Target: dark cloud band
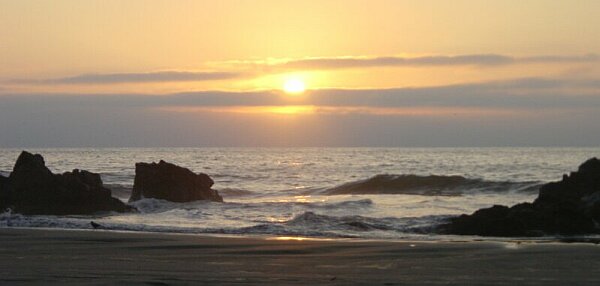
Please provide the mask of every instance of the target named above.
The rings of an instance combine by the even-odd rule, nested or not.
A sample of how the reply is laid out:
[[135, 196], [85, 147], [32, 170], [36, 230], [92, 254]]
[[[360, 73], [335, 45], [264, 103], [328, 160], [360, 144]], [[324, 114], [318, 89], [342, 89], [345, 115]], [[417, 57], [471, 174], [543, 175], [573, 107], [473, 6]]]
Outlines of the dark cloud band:
[[69, 77], [39, 80], [17, 80], [12, 82], [22, 83], [45, 84], [107, 84], [130, 83], [172, 82], [193, 81], [204, 81], [223, 80], [236, 78], [244, 76], [240, 73], [224, 72], [197, 72], [175, 71], [163, 71], [161, 72], [135, 73], [119, 73], [97, 74], [86, 74]]
[[340, 106], [386, 107], [414, 107], [421, 106], [440, 107], [527, 108], [535, 109], [565, 107], [572, 108], [600, 108], [600, 98], [597, 94], [600, 84], [599, 80], [582, 80], [535, 78], [524, 78], [516, 80], [416, 88], [370, 89], [357, 90], [335, 89], [311, 90], [300, 98], [292, 98], [277, 91], [233, 92], [213, 91], [205, 91], [148, 96], [143, 94], [95, 95], [91, 94], [73, 95], [34, 95], [1, 95], [0, 100], [3, 104], [16, 103], [39, 105], [39, 104], [78, 105], [85, 105], [109, 108], [148, 108], [172, 106], [203, 106], [207, 107], [246, 106], [268, 106], [307, 105], [333, 107]]
[[520, 57], [515, 57], [493, 54], [475, 54], [471, 55], [443, 56], [405, 57], [378, 57], [368, 58], [352, 57], [330, 58], [312, 58], [296, 60], [292, 60], [282, 63], [269, 65], [274, 68], [291, 69], [336, 69], [397, 66], [395, 67], [410, 66], [456, 66], [463, 65], [486, 66], [493, 66], [513, 64], [538, 63], [560, 63], [595, 62], [600, 60], [598, 56], [593, 54], [581, 56], [546, 56]]

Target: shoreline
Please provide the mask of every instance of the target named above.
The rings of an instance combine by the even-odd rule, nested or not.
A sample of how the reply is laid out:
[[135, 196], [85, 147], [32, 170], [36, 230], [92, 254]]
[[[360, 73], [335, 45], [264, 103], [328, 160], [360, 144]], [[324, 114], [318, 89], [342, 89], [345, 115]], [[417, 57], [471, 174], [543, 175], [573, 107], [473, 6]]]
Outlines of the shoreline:
[[520, 237], [492, 237], [468, 235], [451, 235], [430, 233], [439, 238], [429, 237], [417, 240], [415, 237], [397, 238], [378, 238], [356, 237], [327, 237], [278, 234], [239, 233], [197, 232], [181, 232], [159, 231], [116, 229], [102, 228], [98, 229], [88, 228], [64, 228], [21, 226], [0, 226], [0, 230], [21, 230], [44, 231], [86, 232], [97, 233], [110, 233], [159, 235], [192, 236], [214, 238], [239, 239], [276, 240], [317, 241], [326, 241], [356, 243], [457, 243], [488, 243], [511, 244], [591, 244], [600, 245], [600, 235], [560, 236]]
[[0, 284], [71, 284], [92, 283], [96, 284], [175, 285], [204, 283], [211, 284], [329, 284], [389, 285], [402, 284], [486, 284], [491, 285], [526, 284], [540, 284], [561, 285], [571, 283], [594, 285], [600, 283], [600, 245], [585, 243], [517, 243], [486, 241], [452, 242], [405, 241], [360, 241], [354, 240], [272, 239], [253, 237], [228, 237], [197, 234], [180, 234], [79, 230], [0, 228]]

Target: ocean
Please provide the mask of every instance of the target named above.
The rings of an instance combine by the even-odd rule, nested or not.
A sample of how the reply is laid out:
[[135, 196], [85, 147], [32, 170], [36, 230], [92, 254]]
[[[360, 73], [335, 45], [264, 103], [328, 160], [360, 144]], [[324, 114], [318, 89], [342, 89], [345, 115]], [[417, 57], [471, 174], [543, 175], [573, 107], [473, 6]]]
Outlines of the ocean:
[[[433, 234], [429, 231], [450, 217], [497, 204], [510, 205], [535, 199], [540, 184], [561, 179], [562, 174], [575, 171], [582, 162], [591, 157], [600, 156], [600, 148], [120, 148], [108, 149], [79, 148], [75, 149], [28, 149], [27, 151], [42, 154], [48, 167], [57, 174], [77, 168], [100, 173], [104, 184], [112, 190], [113, 196], [125, 201], [129, 198], [135, 174], [135, 163], [164, 160], [211, 176], [215, 182], [214, 188], [223, 196], [225, 203], [200, 201], [187, 203], [176, 203], [153, 199], [145, 199], [132, 203], [140, 212], [123, 214], [115, 213], [91, 216], [25, 216], [7, 211], [0, 213], [0, 227], [22, 227], [76, 229], [90, 229], [91, 219], [110, 230], [204, 234], [277, 236], [327, 238], [445, 240], [453, 237]], [[0, 149], [0, 173], [7, 176], [22, 149]]]

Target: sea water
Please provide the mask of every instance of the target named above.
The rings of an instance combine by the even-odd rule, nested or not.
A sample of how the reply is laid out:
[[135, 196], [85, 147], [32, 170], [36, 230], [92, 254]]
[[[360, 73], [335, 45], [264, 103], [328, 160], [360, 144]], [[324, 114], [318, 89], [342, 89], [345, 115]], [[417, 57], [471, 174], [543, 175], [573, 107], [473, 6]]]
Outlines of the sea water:
[[[200, 201], [187, 203], [176, 203], [153, 199], [144, 199], [133, 203], [138, 212], [124, 214], [114, 213], [91, 216], [25, 216], [6, 211], [0, 214], [0, 227], [41, 227], [79, 229], [89, 229], [91, 219], [111, 230], [252, 235], [301, 236], [323, 238], [408, 239], [440, 239], [430, 231], [451, 217], [496, 204], [510, 205], [535, 200], [540, 184], [561, 179], [562, 174], [576, 170], [579, 164], [591, 157], [600, 156], [600, 148], [150, 148], [140, 149], [134, 148], [104, 149], [81, 148], [77, 149], [31, 149], [27, 151], [43, 154], [47, 165], [55, 174], [82, 168], [100, 174], [104, 184], [112, 190], [113, 196], [127, 202], [133, 185], [136, 162], [156, 162], [164, 160], [211, 176], [215, 182], [213, 187], [223, 196], [225, 203]], [[0, 149], [0, 174], [9, 175], [21, 149]]]

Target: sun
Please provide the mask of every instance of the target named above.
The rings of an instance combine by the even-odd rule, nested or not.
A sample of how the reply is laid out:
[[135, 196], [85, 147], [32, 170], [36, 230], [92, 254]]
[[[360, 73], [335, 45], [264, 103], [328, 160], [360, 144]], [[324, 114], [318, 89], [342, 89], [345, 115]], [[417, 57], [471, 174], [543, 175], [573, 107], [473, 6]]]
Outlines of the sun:
[[288, 79], [290, 80], [286, 80], [283, 86], [283, 89], [286, 93], [291, 94], [299, 94], [304, 92], [306, 88], [305, 84], [302, 80], [296, 79]]

